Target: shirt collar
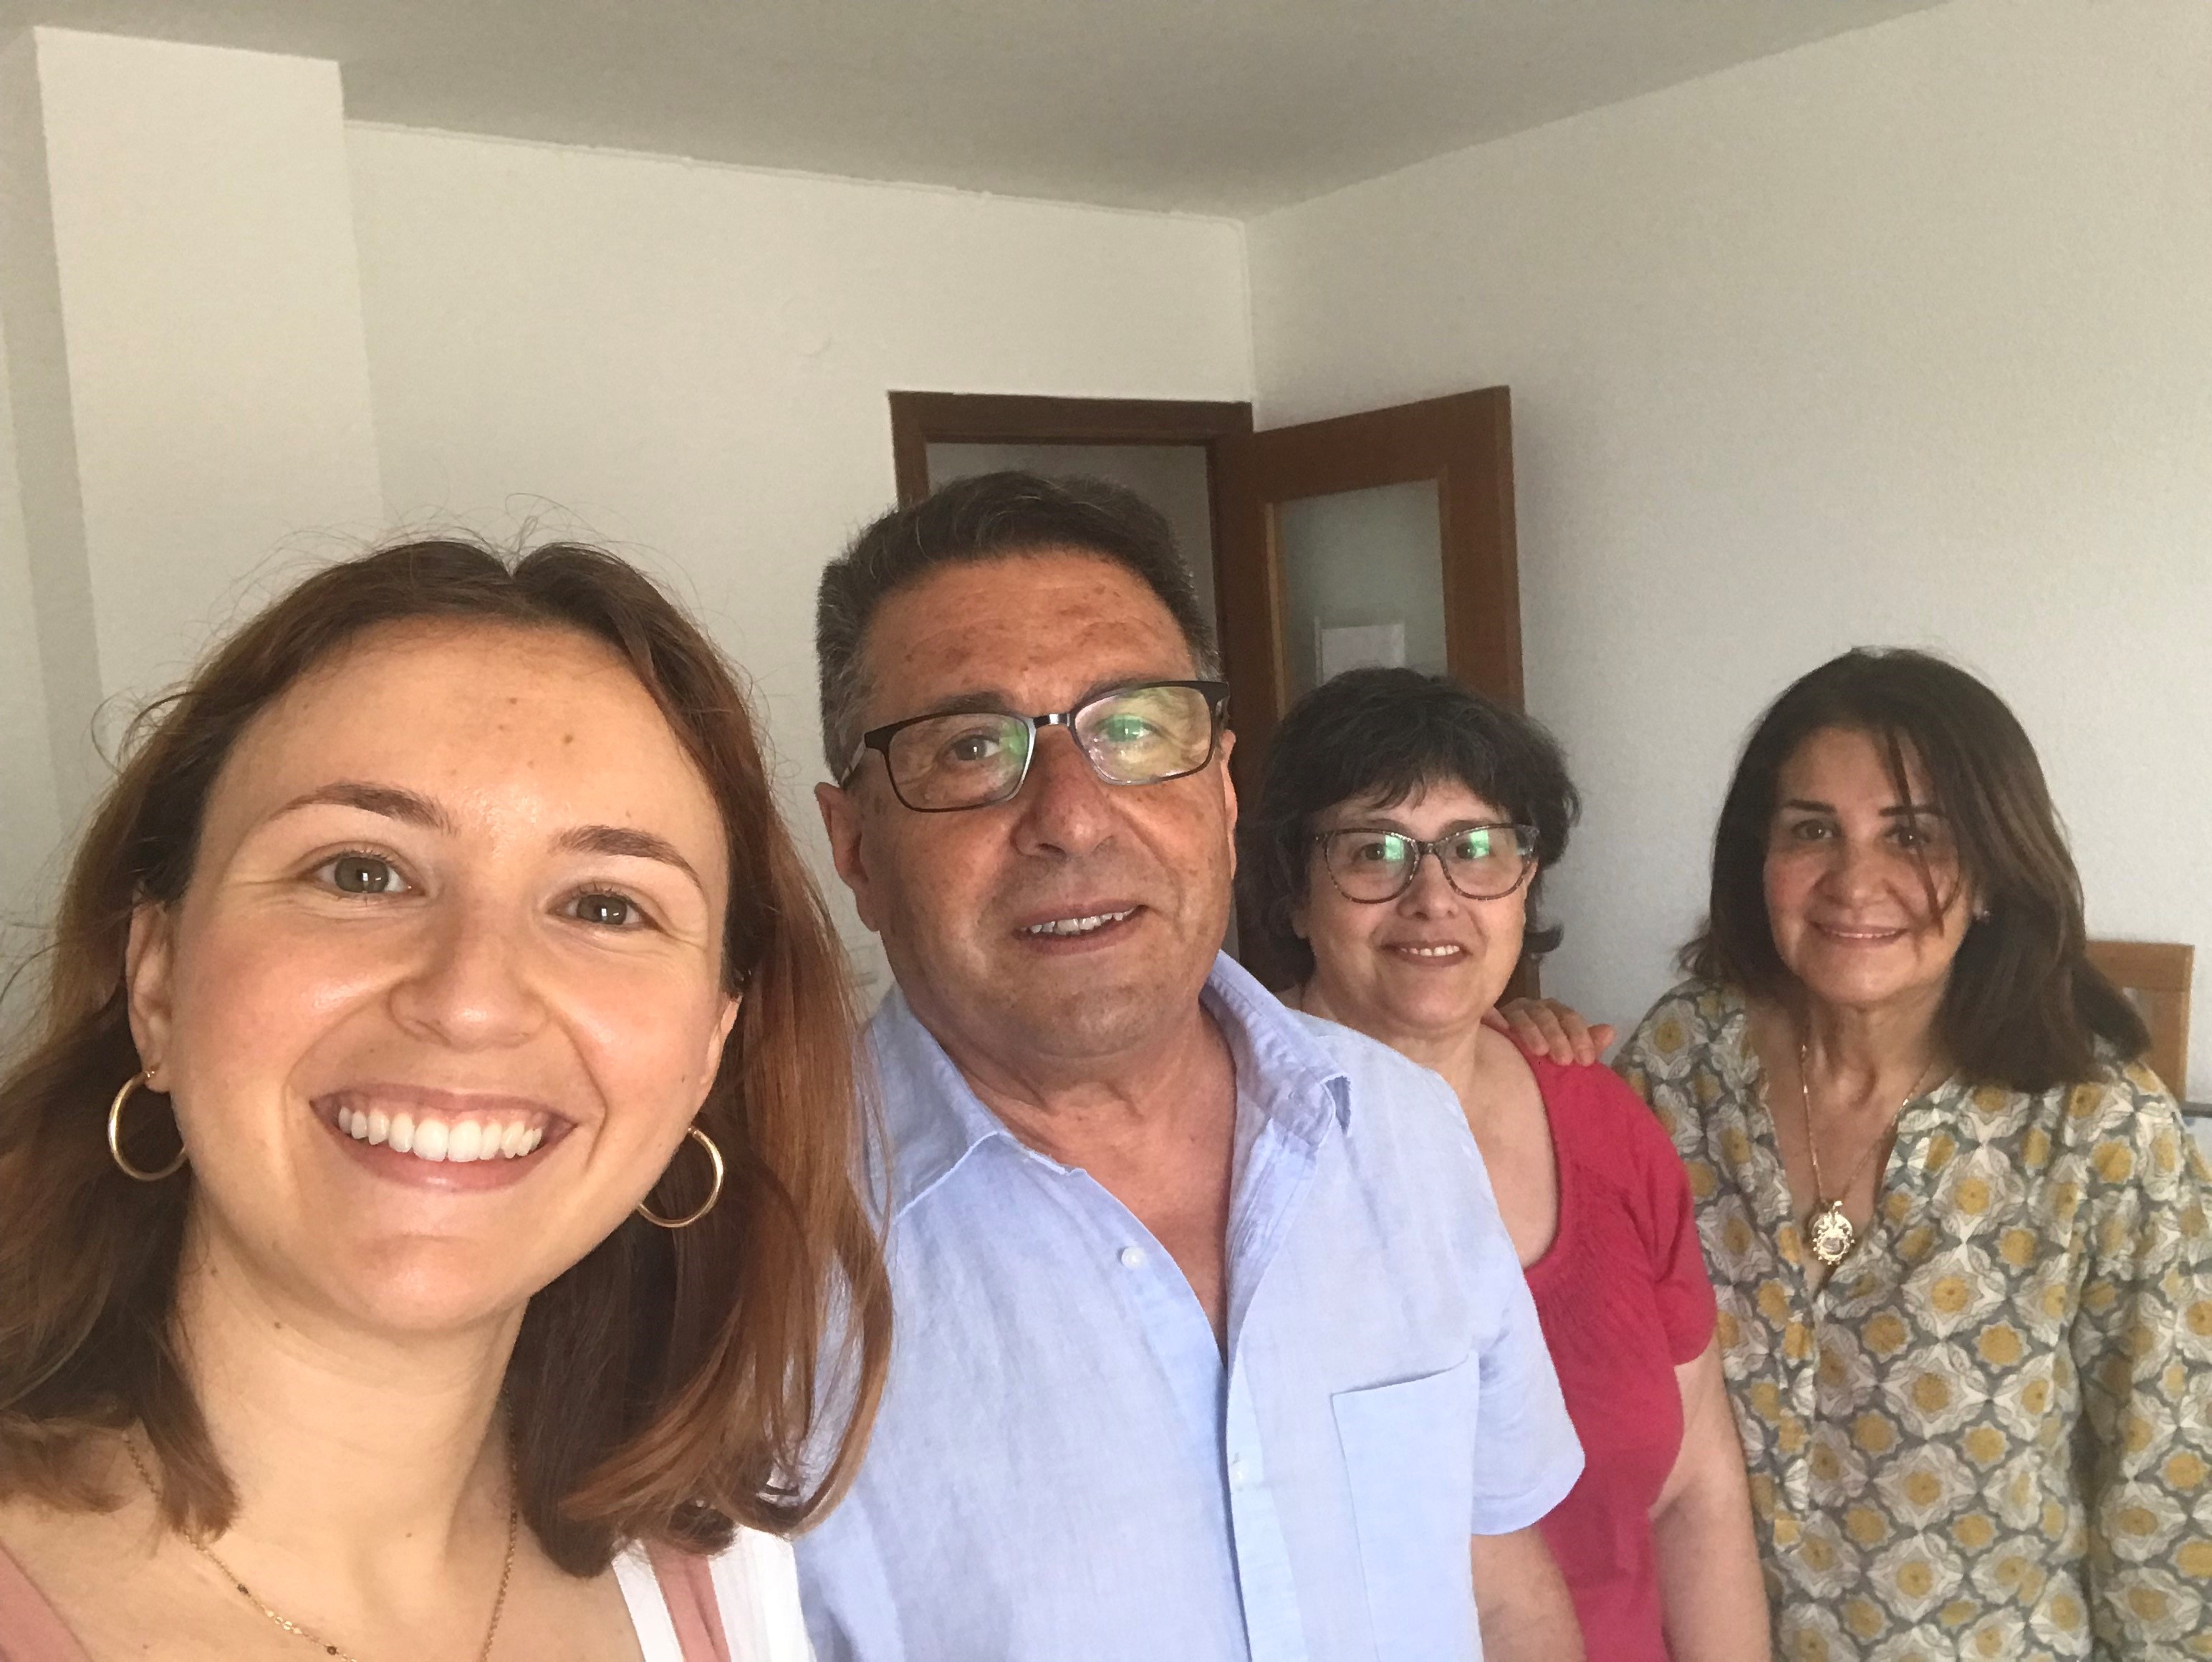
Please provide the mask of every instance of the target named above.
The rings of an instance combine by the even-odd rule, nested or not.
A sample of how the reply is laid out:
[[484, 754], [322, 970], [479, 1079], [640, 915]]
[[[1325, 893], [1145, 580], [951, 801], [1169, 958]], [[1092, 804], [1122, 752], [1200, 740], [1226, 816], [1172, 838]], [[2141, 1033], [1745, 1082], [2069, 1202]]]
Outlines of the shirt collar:
[[1200, 997], [1229, 1042], [1237, 1070], [1239, 1093], [1285, 1132], [1310, 1144], [1319, 1144], [1332, 1118], [1343, 1131], [1350, 1129], [1351, 1103], [1348, 1075], [1320, 1038], [1313, 1022], [1289, 1009], [1241, 965], [1224, 953], [1218, 955]]
[[[869, 1023], [868, 1038], [880, 1085], [891, 1164], [887, 1196], [894, 1216], [951, 1174], [976, 1148], [996, 1138], [1023, 1148], [999, 1117], [981, 1101], [936, 1038], [916, 1017], [900, 989], [893, 987]], [[1317, 1146], [1331, 1122], [1349, 1130], [1350, 1080], [1309, 1021], [1292, 1013], [1227, 954], [1218, 954], [1200, 996], [1231, 1046], [1241, 1100], [1294, 1138]]]

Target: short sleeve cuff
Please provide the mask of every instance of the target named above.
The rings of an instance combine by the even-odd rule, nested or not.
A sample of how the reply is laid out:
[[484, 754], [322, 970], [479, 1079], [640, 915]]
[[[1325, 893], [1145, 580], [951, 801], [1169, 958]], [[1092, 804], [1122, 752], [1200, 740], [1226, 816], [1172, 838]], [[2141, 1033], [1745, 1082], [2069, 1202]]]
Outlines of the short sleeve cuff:
[[1553, 1454], [1534, 1482], [1511, 1495], [1478, 1495], [1469, 1532], [1480, 1536], [1504, 1535], [1534, 1525], [1562, 1503], [1581, 1477], [1585, 1458], [1579, 1445], [1570, 1437], [1567, 1446]]
[[1686, 1286], [1660, 1289], [1660, 1313], [1673, 1363], [1679, 1367], [1697, 1361], [1704, 1353], [1713, 1338], [1717, 1324], [1717, 1305], [1709, 1284], [1699, 1288]]

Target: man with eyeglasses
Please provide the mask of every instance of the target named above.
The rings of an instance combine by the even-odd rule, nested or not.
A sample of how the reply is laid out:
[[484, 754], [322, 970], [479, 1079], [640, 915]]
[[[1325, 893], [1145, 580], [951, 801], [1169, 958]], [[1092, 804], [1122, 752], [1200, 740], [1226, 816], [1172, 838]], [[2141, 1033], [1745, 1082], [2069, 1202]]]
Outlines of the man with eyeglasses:
[[[817, 618], [825, 750], [836, 782], [817, 788], [836, 862], [897, 980], [870, 1026], [892, 1155], [885, 1189], [896, 1332], [872, 1449], [848, 1498], [799, 1544], [808, 1623], [821, 1662], [1380, 1662], [1580, 1658], [1570, 1602], [1532, 1526], [1572, 1487], [1582, 1464], [1521, 1272], [1455, 1099], [1441, 1081], [1358, 1034], [1290, 1013], [1219, 949], [1229, 920], [1235, 813], [1224, 689], [1189, 577], [1159, 516], [1114, 486], [1001, 473], [960, 482], [870, 527], [823, 575]], [[1509, 1626], [1477, 1628], [1472, 1538], [1525, 1532], [1535, 1548]]]

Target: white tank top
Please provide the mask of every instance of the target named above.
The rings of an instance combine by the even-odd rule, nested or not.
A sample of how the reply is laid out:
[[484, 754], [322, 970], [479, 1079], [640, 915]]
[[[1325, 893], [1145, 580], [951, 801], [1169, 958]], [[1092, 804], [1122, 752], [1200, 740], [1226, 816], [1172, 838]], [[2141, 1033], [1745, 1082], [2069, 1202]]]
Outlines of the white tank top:
[[[729, 1549], [711, 1561], [713, 1585], [732, 1662], [811, 1662], [812, 1654], [802, 1622], [794, 1555], [787, 1541], [757, 1531], [739, 1528]], [[617, 1557], [613, 1566], [646, 1662], [685, 1662], [666, 1599], [645, 1550], [635, 1546]]]

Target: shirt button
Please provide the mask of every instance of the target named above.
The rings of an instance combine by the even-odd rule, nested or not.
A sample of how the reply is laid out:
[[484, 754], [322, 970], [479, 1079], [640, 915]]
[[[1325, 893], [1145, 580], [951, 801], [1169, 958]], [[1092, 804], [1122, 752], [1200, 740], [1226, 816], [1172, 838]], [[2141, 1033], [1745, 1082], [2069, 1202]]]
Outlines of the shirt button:
[[1228, 1462], [1228, 1472], [1231, 1487], [1239, 1489], [1245, 1488], [1247, 1468], [1243, 1456], [1234, 1456]]
[[1120, 1263], [1126, 1269], [1133, 1270], [1142, 1267], [1146, 1261], [1146, 1255], [1142, 1248], [1133, 1245], [1121, 1249], [1118, 1255]]

